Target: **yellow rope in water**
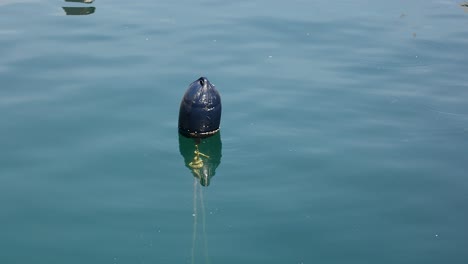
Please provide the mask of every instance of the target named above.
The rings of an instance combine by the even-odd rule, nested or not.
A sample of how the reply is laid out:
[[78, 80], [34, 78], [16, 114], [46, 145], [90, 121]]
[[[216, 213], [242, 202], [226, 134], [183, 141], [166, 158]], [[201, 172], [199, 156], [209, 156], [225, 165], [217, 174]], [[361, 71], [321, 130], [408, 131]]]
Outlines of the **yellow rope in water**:
[[[194, 179], [193, 202], [194, 214], [193, 212], [194, 221], [193, 225], [192, 248], [191, 256], [192, 258], [192, 264], [194, 264], [195, 260], [196, 239], [197, 227], [197, 220], [198, 216], [197, 211], [197, 194], [196, 196], [197, 191], [198, 179], [200, 181], [202, 176], [199, 170], [204, 166], [203, 160], [200, 156], [207, 158], [210, 156], [204, 154], [200, 152], [197, 145], [195, 145], [196, 148], [194, 152], [195, 155], [193, 161], [188, 164], [192, 169], [195, 175], [198, 175]], [[204, 243], [204, 249], [205, 263], [209, 264], [210, 263], [209, 259], [207, 242], [206, 231], [205, 218], [206, 214], [205, 213], [205, 209], [203, 197], [203, 192], [202, 188], [199, 189], [200, 195], [200, 200], [202, 212], [202, 223]]]
[[196, 178], [194, 178], [194, 182], [193, 199], [193, 216], [194, 220], [193, 225], [192, 247], [191, 256], [191, 263], [194, 264], [195, 260], [195, 248], [197, 225], [197, 194], [196, 196], [197, 191], [197, 187], [198, 183]]
[[205, 263], [209, 264], [210, 263], [209, 258], [207, 241], [205, 219], [206, 214], [205, 213], [205, 209], [203, 195], [203, 188], [200, 188], [199, 190], [200, 194], [200, 198], [202, 211], [202, 225], [203, 231], [204, 245], [204, 249]]

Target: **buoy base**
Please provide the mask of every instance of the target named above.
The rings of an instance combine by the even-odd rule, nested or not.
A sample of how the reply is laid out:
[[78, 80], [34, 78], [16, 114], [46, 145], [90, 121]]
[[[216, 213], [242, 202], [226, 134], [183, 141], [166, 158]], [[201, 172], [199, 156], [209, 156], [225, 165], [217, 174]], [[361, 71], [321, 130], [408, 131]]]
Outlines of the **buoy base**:
[[179, 129], [179, 133], [186, 137], [193, 138], [206, 138], [214, 135], [220, 131], [219, 127], [218, 129], [212, 131], [199, 133], [195, 132], [183, 131], [185, 130]]

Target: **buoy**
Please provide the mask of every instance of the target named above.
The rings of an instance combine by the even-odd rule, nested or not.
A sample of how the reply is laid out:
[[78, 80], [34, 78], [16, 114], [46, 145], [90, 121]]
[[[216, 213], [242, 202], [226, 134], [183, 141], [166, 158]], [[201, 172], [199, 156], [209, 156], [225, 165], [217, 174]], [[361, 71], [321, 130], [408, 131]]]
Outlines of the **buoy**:
[[178, 129], [181, 134], [187, 137], [198, 138], [202, 138], [211, 136], [215, 134], [219, 131], [222, 107], [220, 94], [216, 89], [214, 85], [210, 83], [206, 77], [201, 77], [190, 84], [182, 99], [180, 106]]

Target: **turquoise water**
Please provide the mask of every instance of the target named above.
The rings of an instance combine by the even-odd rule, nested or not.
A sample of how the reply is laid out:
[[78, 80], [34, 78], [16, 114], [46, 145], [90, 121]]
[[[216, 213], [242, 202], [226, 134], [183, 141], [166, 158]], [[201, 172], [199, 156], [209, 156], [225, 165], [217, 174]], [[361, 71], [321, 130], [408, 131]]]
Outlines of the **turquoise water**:
[[[98, 0], [90, 4], [62, 1], [6, 0], [0, 2], [0, 263], [391, 263], [467, 263], [468, 249], [468, 77], [467, 72], [468, 10], [455, 1], [232, 1], [120, 1]], [[189, 83], [206, 75], [222, 94], [223, 110], [220, 136], [201, 143], [200, 150], [211, 155], [209, 186], [203, 188], [188, 165], [192, 144], [177, 134], [178, 105]]]

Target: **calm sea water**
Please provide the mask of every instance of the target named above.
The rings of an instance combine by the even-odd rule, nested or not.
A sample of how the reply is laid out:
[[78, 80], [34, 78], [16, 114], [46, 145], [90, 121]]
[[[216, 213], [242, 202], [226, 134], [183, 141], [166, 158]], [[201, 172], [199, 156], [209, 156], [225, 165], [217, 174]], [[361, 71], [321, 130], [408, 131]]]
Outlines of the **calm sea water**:
[[[92, 4], [46, 0], [0, 0], [0, 263], [370, 263], [468, 263], [468, 51], [468, 8], [453, 0], [399, 1], [199, 1], [123, 1], [97, 0]], [[223, 110], [221, 134], [202, 143], [199, 150], [210, 155], [210, 185], [204, 188], [188, 165], [195, 143], [176, 134], [179, 103], [189, 83], [201, 76], [207, 76], [222, 94]]]

